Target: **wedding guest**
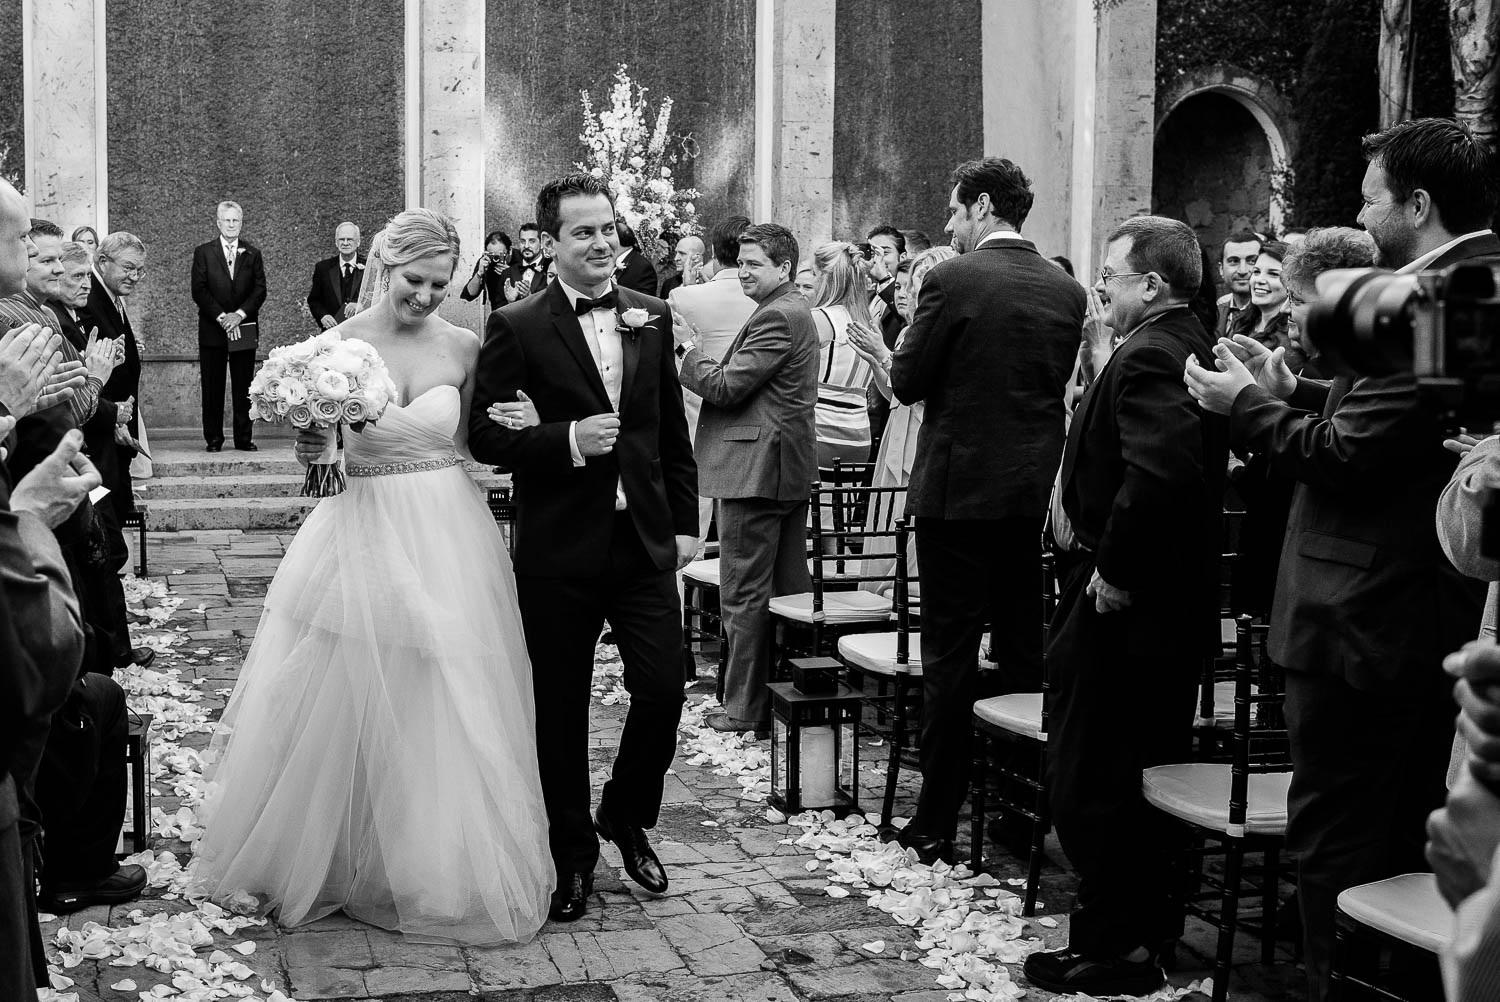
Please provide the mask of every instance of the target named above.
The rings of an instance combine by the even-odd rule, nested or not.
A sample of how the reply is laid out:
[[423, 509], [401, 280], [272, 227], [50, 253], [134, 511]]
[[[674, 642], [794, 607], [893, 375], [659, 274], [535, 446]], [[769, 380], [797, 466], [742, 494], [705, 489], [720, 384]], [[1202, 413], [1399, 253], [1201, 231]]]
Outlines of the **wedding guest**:
[[102, 396], [116, 405], [116, 462], [104, 466], [105, 485], [111, 492], [106, 501], [118, 524], [134, 509], [133, 491], [129, 468], [136, 451], [131, 443], [136, 441], [140, 425], [136, 407], [141, 369], [139, 347], [128, 313], [127, 302], [145, 275], [147, 255], [143, 242], [131, 232], [117, 231], [103, 238], [95, 255], [93, 278], [86, 307], [80, 315], [83, 327], [97, 330], [99, 340], [113, 342], [120, 360], [102, 389]]
[[796, 273], [794, 285], [798, 292], [810, 302], [815, 294], [817, 282], [817, 276], [811, 264], [804, 264]]
[[86, 305], [91, 285], [92, 255], [88, 248], [81, 243], [70, 241], [62, 245], [61, 259], [64, 269], [57, 296], [46, 303], [59, 320], [60, 331], [73, 347], [82, 353], [87, 347], [89, 334], [81, 327], [80, 310]]
[[253, 424], [249, 415], [249, 385], [255, 369], [255, 353], [259, 340], [258, 312], [267, 296], [266, 276], [260, 250], [240, 237], [244, 214], [237, 202], [223, 201], [217, 207], [218, 236], [195, 248], [191, 273], [192, 297], [198, 308], [198, 335], [202, 406], [202, 428], [208, 452], [220, 452], [224, 441], [223, 422], [226, 362], [229, 370], [234, 447], [241, 451], [258, 451], [252, 440]]
[[916, 816], [901, 834], [901, 842], [927, 860], [951, 859], [959, 810], [967, 794], [972, 734], [970, 719], [978, 688], [978, 650], [987, 622], [991, 624], [999, 692], [1039, 691], [1042, 661], [1041, 534], [1051, 483], [1063, 446], [1063, 400], [1084, 317], [1084, 290], [1044, 258], [1020, 233], [1033, 204], [1032, 184], [1016, 164], [998, 157], [961, 163], [953, 172], [948, 231], [959, 257], [938, 263], [925, 277], [911, 324], [892, 362], [891, 381], [896, 398], [906, 404], [927, 403], [910, 476], [906, 510], [915, 518], [923, 607], [924, 704], [920, 744], [922, 785]]
[[1061, 255], [1056, 255], [1047, 259], [1071, 277], [1075, 277], [1073, 265], [1069, 258]]
[[652, 296], [656, 294], [659, 282], [656, 269], [640, 250], [639, 243], [632, 227], [621, 216], [616, 223], [621, 251], [618, 257], [615, 280], [618, 284]]
[[[540, 292], [550, 280], [549, 261], [543, 254], [538, 225], [534, 222], [526, 222], [520, 226], [502, 287], [505, 302], [513, 302], [526, 296]], [[496, 308], [500, 305], [499, 300], [494, 300]]]
[[1268, 241], [1262, 247], [1252, 268], [1250, 306], [1238, 311], [1229, 322], [1225, 336], [1230, 337], [1241, 334], [1252, 337], [1273, 350], [1280, 348], [1286, 349], [1288, 365], [1296, 372], [1300, 372], [1306, 361], [1299, 348], [1289, 342], [1288, 328], [1287, 291], [1282, 281], [1283, 263], [1288, 247], [1279, 241]]
[[1190, 750], [1192, 713], [1200, 664], [1218, 637], [1216, 590], [1220, 510], [1227, 453], [1222, 419], [1200, 413], [1179, 376], [1191, 355], [1208, 353], [1212, 342], [1187, 305], [1201, 284], [1201, 249], [1187, 224], [1161, 216], [1139, 216], [1122, 223], [1107, 239], [1104, 263], [1094, 288], [1118, 345], [1073, 415], [1062, 460], [1059, 501], [1074, 544], [1059, 556], [1061, 590], [1048, 641], [1049, 722], [1046, 778], [1057, 834], [1080, 879], [1065, 949], [1028, 956], [1023, 971], [1033, 985], [1059, 994], [1132, 995], [1151, 993], [1165, 982], [1154, 952], [1181, 924], [1174, 887], [1176, 822], [1145, 802], [1140, 778], [1143, 768], [1183, 759]]
[[460, 298], [469, 302], [477, 298], [493, 310], [507, 301], [503, 288], [510, 262], [512, 245], [509, 235], [502, 231], [496, 230], [487, 234], [484, 241], [484, 252], [476, 263], [472, 274], [460, 291]]
[[[737, 215], [721, 220], [710, 232], [713, 256], [702, 265], [703, 280], [700, 284], [678, 287], [668, 299], [678, 340], [692, 339], [709, 358], [722, 359], [737, 335], [755, 310], [756, 301], [745, 294], [740, 284], [738, 272], [739, 238], [750, 225], [748, 217]], [[695, 442], [703, 398], [691, 390], [683, 388], [683, 398], [690, 438]], [[699, 499], [699, 541], [700, 549], [707, 534], [713, 511], [713, 499], [704, 493]], [[700, 480], [703, 475], [700, 461]]]
[[659, 298], [667, 299], [674, 290], [685, 285], [692, 286], [706, 280], [700, 272], [704, 265], [705, 246], [702, 238], [694, 235], [687, 235], [678, 240], [673, 256], [673, 264], [676, 273], [662, 282]]
[[721, 731], [767, 731], [770, 725], [770, 702], [766, 683], [770, 675], [772, 630], [769, 602], [773, 594], [798, 593], [811, 587], [805, 554], [809, 488], [816, 474], [814, 423], [818, 375], [818, 334], [808, 306], [790, 281], [797, 269], [798, 247], [792, 232], [775, 223], [749, 226], [739, 238], [738, 271], [741, 288], [757, 305], [720, 362], [689, 337], [679, 343], [682, 385], [703, 397], [695, 454], [699, 468], [699, 493], [718, 500], [721, 579], [720, 604], [728, 646], [725, 674], [725, 712], [707, 717], [708, 726]]
[[91, 226], [79, 226], [73, 231], [70, 237], [70, 241], [82, 244], [87, 250], [90, 257], [97, 251], [98, 243], [97, 232]]
[[1221, 245], [1219, 268], [1226, 290], [1225, 294], [1217, 301], [1218, 318], [1214, 333], [1218, 336], [1224, 336], [1230, 322], [1236, 314], [1248, 307], [1251, 301], [1250, 285], [1254, 263], [1262, 244], [1261, 239], [1253, 232], [1246, 230], [1231, 235]]
[[[1311, 999], [1329, 998], [1337, 894], [1351, 886], [1424, 868], [1422, 820], [1443, 801], [1454, 710], [1451, 684], [1436, 669], [1445, 655], [1476, 635], [1482, 618], [1484, 585], [1457, 572], [1441, 551], [1433, 511], [1455, 468], [1454, 456], [1442, 448], [1442, 424], [1421, 399], [1413, 376], [1364, 377], [1345, 369], [1329, 351], [1320, 358], [1332, 385], [1294, 376], [1284, 362], [1253, 339], [1242, 338], [1216, 347], [1217, 372], [1190, 365], [1185, 375], [1205, 408], [1229, 414], [1234, 445], [1269, 453], [1272, 467], [1297, 479], [1274, 597], [1267, 654], [1287, 668], [1285, 709], [1293, 764], [1286, 843], [1298, 860], [1298, 887]], [[1380, 263], [1412, 270], [1500, 257], [1500, 239], [1485, 228], [1500, 203], [1500, 160], [1491, 146], [1454, 121], [1421, 118], [1365, 137], [1366, 171], [1360, 222], [1373, 237]]]
[[818, 279], [813, 298], [812, 316], [817, 329], [820, 352], [818, 394], [815, 425], [819, 469], [832, 469], [835, 458], [852, 463], [868, 462], [871, 445], [871, 430], [866, 394], [872, 376], [869, 360], [851, 345], [848, 330], [851, 323], [874, 325], [868, 305], [869, 298], [857, 246], [837, 241], [820, 245], [813, 254]]
[[873, 288], [869, 310], [886, 340], [887, 347], [893, 348], [897, 337], [906, 325], [895, 305], [895, 275], [900, 262], [907, 257], [906, 239], [901, 231], [890, 225], [882, 225], [874, 228], [865, 237], [871, 251], [866, 263], [866, 273]]
[[902, 230], [906, 243], [907, 254], [913, 257], [932, 247], [931, 240], [925, 232], [913, 229]]
[[365, 266], [365, 257], [359, 250], [361, 239], [360, 228], [352, 222], [344, 221], [337, 226], [334, 234], [336, 254], [317, 263], [314, 268], [307, 303], [309, 311], [320, 330], [327, 330], [347, 319], [349, 306], [358, 302]]

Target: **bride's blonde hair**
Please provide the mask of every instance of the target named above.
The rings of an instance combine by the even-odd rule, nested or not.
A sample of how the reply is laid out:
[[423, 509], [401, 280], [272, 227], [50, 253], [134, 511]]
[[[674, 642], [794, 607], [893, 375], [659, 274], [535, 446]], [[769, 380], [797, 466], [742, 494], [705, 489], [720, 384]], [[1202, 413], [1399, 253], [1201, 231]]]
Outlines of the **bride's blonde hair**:
[[460, 240], [456, 227], [447, 217], [424, 207], [404, 211], [392, 217], [373, 239], [367, 256], [366, 273], [363, 281], [357, 310], [364, 310], [388, 290], [389, 270], [425, 258], [448, 254], [452, 260], [451, 272], [457, 268], [460, 250]]

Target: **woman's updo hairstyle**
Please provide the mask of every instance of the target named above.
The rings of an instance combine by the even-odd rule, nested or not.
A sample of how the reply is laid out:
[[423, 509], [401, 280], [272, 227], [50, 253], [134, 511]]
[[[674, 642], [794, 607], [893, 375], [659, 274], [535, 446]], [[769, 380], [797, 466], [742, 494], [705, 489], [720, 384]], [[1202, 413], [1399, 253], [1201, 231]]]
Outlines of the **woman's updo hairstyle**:
[[371, 244], [370, 257], [375, 258], [387, 269], [401, 267], [414, 261], [443, 254], [451, 255], [455, 269], [460, 255], [460, 237], [454, 224], [443, 215], [425, 208], [417, 208], [404, 211], [391, 218], [386, 225], [376, 236]]

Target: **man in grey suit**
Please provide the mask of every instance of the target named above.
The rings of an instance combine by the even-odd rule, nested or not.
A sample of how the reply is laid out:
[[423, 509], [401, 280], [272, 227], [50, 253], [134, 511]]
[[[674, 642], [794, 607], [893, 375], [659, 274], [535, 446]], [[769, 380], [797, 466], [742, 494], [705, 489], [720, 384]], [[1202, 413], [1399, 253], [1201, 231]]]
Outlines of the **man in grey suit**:
[[758, 305], [719, 362], [687, 338], [678, 345], [681, 383], [703, 399], [695, 445], [701, 495], [718, 499], [721, 572], [720, 605], [728, 644], [725, 684], [725, 713], [711, 715], [706, 723], [720, 731], [766, 731], [769, 727], [769, 681], [772, 631], [769, 604], [772, 594], [796, 593], [811, 588], [806, 561], [806, 525], [810, 486], [816, 474], [814, 419], [820, 346], [809, 307], [792, 282], [797, 267], [798, 245], [789, 230], [776, 224], [760, 224], [747, 228], [739, 238], [738, 271], [741, 288]]

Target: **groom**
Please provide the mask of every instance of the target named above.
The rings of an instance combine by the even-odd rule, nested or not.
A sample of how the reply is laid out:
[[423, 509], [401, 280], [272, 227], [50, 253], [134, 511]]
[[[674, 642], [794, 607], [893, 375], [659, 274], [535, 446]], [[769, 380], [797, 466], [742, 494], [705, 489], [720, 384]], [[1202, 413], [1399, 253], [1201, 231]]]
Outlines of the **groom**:
[[[559, 885], [552, 898], [551, 919], [571, 922], [585, 914], [599, 848], [595, 832], [618, 845], [628, 874], [648, 891], [664, 891], [668, 880], [644, 833], [656, 823], [666, 772], [673, 758], [683, 695], [680, 611], [674, 573], [694, 556], [697, 532], [697, 478], [674, 361], [671, 318], [663, 301], [612, 284], [619, 248], [612, 194], [603, 180], [578, 172], [546, 184], [537, 198], [537, 217], [544, 249], [556, 258], [558, 276], [543, 293], [521, 299], [491, 313], [478, 363], [468, 442], [475, 458], [513, 469], [517, 509], [515, 567], [521, 613], [533, 669], [541, 779]], [[590, 823], [589, 710], [594, 647], [607, 617], [621, 653], [630, 705], [612, 772]], [[497, 425], [485, 414], [492, 403], [515, 401], [520, 390], [533, 399], [543, 423], [518, 430]]]

